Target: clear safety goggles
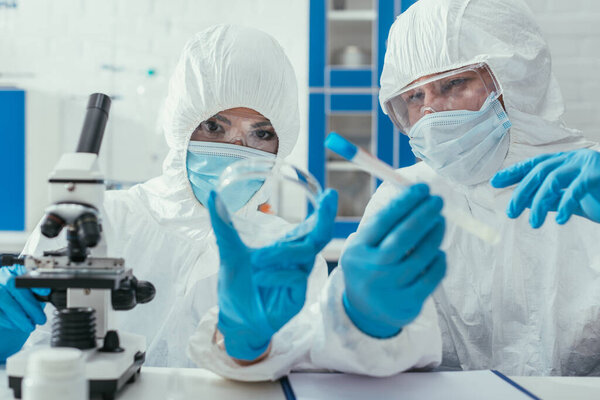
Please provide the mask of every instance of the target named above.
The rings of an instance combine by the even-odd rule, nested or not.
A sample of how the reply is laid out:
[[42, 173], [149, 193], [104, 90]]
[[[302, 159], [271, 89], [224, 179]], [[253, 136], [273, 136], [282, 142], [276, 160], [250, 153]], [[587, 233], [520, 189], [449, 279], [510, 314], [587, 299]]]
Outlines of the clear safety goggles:
[[426, 114], [444, 111], [461, 110], [478, 111], [491, 93], [495, 94], [494, 100], [501, 95], [501, 89], [488, 65], [484, 63], [478, 63], [435, 75], [408, 85], [393, 95], [384, 104], [387, 113], [400, 131], [408, 133], [412, 126]]
[[238, 108], [221, 111], [210, 118], [202, 122], [194, 131], [191, 138], [192, 141], [200, 141], [230, 143], [252, 148], [276, 154], [278, 149], [278, 137], [270, 121], [259, 113], [249, 109]]

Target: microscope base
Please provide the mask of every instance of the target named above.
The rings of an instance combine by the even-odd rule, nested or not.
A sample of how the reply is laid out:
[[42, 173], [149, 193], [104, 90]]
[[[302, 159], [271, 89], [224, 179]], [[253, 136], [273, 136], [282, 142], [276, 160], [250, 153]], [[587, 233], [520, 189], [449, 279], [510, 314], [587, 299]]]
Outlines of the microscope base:
[[[90, 397], [101, 396], [103, 400], [112, 400], [125, 384], [134, 382], [145, 359], [145, 338], [139, 335], [123, 333], [119, 334], [121, 346], [125, 351], [118, 353], [101, 353], [98, 348], [83, 351], [86, 365], [86, 376], [89, 383]], [[40, 347], [19, 352], [7, 360], [7, 373], [9, 386], [13, 391], [15, 398], [20, 399], [22, 394], [22, 383], [26, 368], [29, 355]]]

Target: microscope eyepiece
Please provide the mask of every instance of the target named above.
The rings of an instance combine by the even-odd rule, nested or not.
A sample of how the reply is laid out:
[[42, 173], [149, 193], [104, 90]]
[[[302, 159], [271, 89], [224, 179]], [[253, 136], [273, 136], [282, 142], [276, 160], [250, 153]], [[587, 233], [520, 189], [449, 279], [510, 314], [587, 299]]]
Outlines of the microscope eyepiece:
[[110, 96], [100, 93], [93, 93], [89, 98], [83, 127], [81, 133], [76, 152], [81, 153], [91, 153], [98, 154], [100, 149], [106, 124], [108, 119], [111, 102]]
[[94, 108], [100, 109], [102, 111], [108, 116], [110, 109], [111, 101], [110, 97], [104, 94], [100, 93], [94, 93], [89, 96], [87, 107], [87, 109]]

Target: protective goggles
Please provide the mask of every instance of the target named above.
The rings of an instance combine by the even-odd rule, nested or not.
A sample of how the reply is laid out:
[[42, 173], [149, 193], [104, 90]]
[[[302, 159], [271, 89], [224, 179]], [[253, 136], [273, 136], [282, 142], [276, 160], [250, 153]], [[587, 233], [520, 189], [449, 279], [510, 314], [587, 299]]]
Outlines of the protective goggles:
[[412, 126], [426, 114], [443, 111], [462, 110], [476, 111], [480, 109], [487, 98], [494, 92], [496, 100], [501, 94], [501, 90], [490, 68], [484, 63], [480, 63], [437, 74], [410, 84], [391, 96], [384, 104], [387, 113], [398, 129], [407, 134]]
[[192, 135], [191, 140], [197, 141], [218, 142], [235, 144], [260, 150], [276, 154], [278, 147], [278, 137], [271, 123], [267, 118], [252, 110], [240, 108], [221, 111], [210, 118], [202, 122], [195, 130]]

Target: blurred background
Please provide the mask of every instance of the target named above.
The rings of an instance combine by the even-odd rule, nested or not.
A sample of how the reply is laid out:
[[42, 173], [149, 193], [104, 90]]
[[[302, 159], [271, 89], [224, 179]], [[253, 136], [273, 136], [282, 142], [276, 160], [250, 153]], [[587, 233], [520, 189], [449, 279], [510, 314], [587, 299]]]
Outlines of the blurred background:
[[[325, 185], [340, 190], [340, 208], [336, 234], [339, 243], [354, 230], [368, 200], [379, 182], [325, 151], [322, 141], [327, 131], [336, 130], [398, 168], [415, 162], [406, 142], [381, 112], [377, 100], [378, 78], [381, 70], [387, 32], [395, 17], [415, 1], [384, 0], [0, 0], [0, 153], [2, 157], [0, 215], [0, 252], [19, 252], [29, 234], [43, 214], [47, 199], [46, 178], [61, 154], [74, 150], [83, 120], [87, 97], [94, 92], [108, 93], [114, 100], [101, 153], [101, 166], [112, 188], [126, 188], [160, 174], [166, 144], [158, 127], [157, 120], [170, 75], [186, 40], [195, 33], [215, 23], [233, 23], [259, 28], [274, 36], [282, 45], [293, 64], [298, 78], [302, 124], [298, 144], [288, 160], [314, 174]], [[600, 80], [596, 73], [600, 68], [600, 2], [592, 0], [528, 0], [552, 49], [555, 73], [562, 88], [567, 111], [564, 117], [570, 127], [580, 129], [591, 139], [600, 141]]]

